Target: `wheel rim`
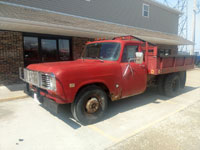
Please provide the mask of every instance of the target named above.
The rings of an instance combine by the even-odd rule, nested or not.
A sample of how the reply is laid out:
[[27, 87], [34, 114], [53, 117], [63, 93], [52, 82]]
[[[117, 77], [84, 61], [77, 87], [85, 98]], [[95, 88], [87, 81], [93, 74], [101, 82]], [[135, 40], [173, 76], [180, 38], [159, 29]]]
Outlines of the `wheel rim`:
[[86, 104], [85, 109], [86, 107], [86, 112], [90, 114], [92, 114], [98, 111], [100, 106], [100, 103], [96, 97], [93, 97], [89, 98]]

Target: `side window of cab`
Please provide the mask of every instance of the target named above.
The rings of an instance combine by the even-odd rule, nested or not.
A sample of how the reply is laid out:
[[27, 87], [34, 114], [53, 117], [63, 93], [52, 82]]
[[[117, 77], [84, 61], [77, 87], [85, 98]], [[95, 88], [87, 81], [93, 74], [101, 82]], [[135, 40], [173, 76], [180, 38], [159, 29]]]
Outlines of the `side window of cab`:
[[136, 45], [126, 45], [124, 49], [122, 57], [122, 61], [120, 62], [128, 62], [130, 58], [135, 58], [136, 56], [135, 57], [136, 53], [137, 51], [138, 53], [138, 46]]

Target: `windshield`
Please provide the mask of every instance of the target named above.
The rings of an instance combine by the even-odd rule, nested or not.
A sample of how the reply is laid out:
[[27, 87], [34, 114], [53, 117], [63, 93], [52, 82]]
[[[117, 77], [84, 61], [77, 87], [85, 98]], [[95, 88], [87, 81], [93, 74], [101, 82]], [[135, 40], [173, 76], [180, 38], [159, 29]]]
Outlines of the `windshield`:
[[87, 45], [83, 55], [82, 57], [88, 59], [93, 59], [110, 60], [114, 61], [118, 60], [120, 52], [120, 43], [114, 43], [108, 42], [106, 43], [96, 43]]

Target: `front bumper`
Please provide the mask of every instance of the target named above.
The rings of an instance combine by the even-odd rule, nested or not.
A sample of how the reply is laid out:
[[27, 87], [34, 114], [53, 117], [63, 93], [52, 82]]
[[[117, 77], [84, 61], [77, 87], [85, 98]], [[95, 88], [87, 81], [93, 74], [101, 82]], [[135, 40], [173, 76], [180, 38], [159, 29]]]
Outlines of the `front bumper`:
[[49, 111], [54, 114], [58, 114], [59, 106], [59, 104], [52, 100], [46, 97], [43, 97], [43, 101], [42, 106]]
[[53, 100], [47, 97], [40, 94], [41, 93], [40, 89], [37, 88], [34, 92], [34, 99], [40, 102], [38, 103], [41, 103], [41, 106], [45, 108], [47, 110], [54, 114], [57, 114], [58, 112], [58, 110], [59, 104], [57, 103]]
[[[68, 103], [66, 99], [66, 98], [63, 93], [62, 94], [63, 89], [59, 90], [58, 88], [57, 90], [57, 85], [56, 85], [57, 83], [59, 88], [60, 86], [60, 85], [57, 81], [56, 83], [57, 78], [54, 76], [52, 76], [52, 73], [47, 73], [36, 71], [31, 70], [24, 68], [19, 68], [19, 75], [20, 79], [24, 81], [27, 85], [26, 93], [29, 94], [29, 90], [31, 94], [32, 96], [34, 91], [34, 93], [39, 93], [36, 95], [41, 95], [44, 97], [46, 97], [53, 100], [57, 103], [60, 104], [64, 104]], [[55, 86], [52, 86], [52, 82], [53, 84]], [[61, 93], [58, 92], [62, 91], [61, 92]], [[36, 92], [39, 91], [41, 92]]]

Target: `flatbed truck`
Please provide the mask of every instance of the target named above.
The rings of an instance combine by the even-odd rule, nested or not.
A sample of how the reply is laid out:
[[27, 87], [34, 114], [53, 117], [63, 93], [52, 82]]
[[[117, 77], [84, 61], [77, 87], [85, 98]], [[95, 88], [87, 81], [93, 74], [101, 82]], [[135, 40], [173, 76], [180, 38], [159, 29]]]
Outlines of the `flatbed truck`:
[[57, 109], [57, 107], [52, 107], [53, 106], [58, 106], [58, 104], [71, 104], [71, 112], [74, 118], [79, 122], [85, 125], [94, 123], [100, 120], [105, 114], [108, 107], [108, 101], [114, 101], [143, 93], [148, 87], [157, 86], [160, 93], [170, 97], [176, 96], [179, 91], [180, 90], [185, 87], [186, 77], [186, 70], [194, 68], [194, 63], [195, 59], [194, 56], [184, 55], [173, 55], [170, 51], [160, 50], [158, 46], [133, 36], [124, 36], [120, 37], [117, 37], [111, 40], [100, 40], [87, 43], [80, 59], [73, 61], [54, 62], [48, 63], [32, 64], [25, 68], [20, 68], [20, 78], [27, 83], [27, 92], [34, 91], [34, 92], [41, 103], [48, 103], [52, 108]]

